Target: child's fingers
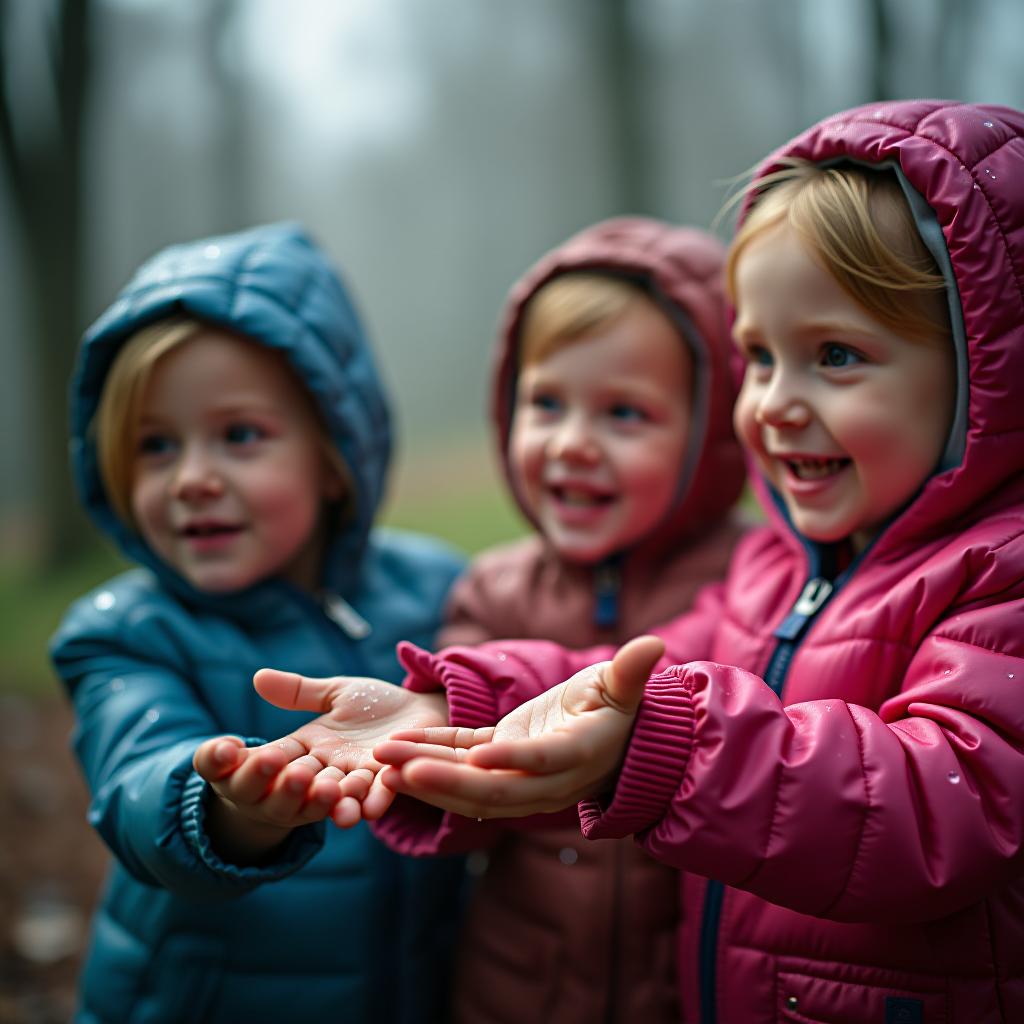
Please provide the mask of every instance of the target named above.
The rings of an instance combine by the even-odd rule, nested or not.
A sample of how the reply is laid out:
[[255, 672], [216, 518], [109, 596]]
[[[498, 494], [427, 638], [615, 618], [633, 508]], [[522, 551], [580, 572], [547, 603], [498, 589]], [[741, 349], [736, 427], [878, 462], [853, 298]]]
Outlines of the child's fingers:
[[485, 727], [474, 729], [463, 727], [439, 726], [413, 729], [397, 730], [389, 735], [388, 739], [451, 747], [468, 748], [490, 740], [494, 732], [494, 727]]
[[406, 740], [388, 739], [376, 745], [373, 750], [374, 757], [379, 762], [396, 766], [404, 764], [417, 757], [431, 757], [450, 761], [463, 760], [466, 756], [467, 751], [465, 747], [457, 747], [427, 742], [414, 742]]
[[331, 819], [336, 826], [343, 829], [353, 827], [363, 819], [361, 803], [353, 797], [342, 797], [334, 807], [331, 813]]
[[[391, 769], [383, 781], [389, 787], [416, 797], [448, 810], [471, 817], [512, 817], [560, 809], [576, 802], [579, 797], [564, 774], [537, 776], [525, 775], [519, 772], [480, 768], [469, 764], [457, 764], [436, 759], [416, 759], [398, 770]], [[395, 781], [390, 772], [397, 772], [399, 779]]]
[[193, 758], [193, 766], [201, 776], [211, 782], [219, 779], [233, 771], [241, 760], [240, 755], [245, 748], [242, 740], [236, 737], [222, 736], [203, 742], [197, 749]]
[[564, 731], [521, 740], [499, 740], [479, 746], [464, 753], [467, 763], [483, 768], [514, 770], [544, 775], [571, 770], [589, 755], [582, 740]]
[[390, 789], [384, 784], [381, 774], [379, 773], [374, 779], [369, 792], [362, 802], [362, 814], [365, 819], [371, 821], [381, 818], [391, 805], [395, 797], [395, 791]]
[[647, 635], [635, 638], [624, 645], [618, 650], [604, 676], [605, 690], [610, 704], [618, 710], [630, 713], [634, 712], [639, 704], [647, 681], [665, 649], [664, 642], [658, 637]]
[[264, 668], [256, 672], [253, 681], [254, 687], [263, 699], [274, 705], [285, 709], [324, 712], [330, 710], [331, 699], [336, 690], [332, 680], [305, 677], [296, 673]]
[[363, 800], [369, 791], [376, 773], [368, 769], [356, 769], [345, 774], [338, 784], [342, 797], [351, 797], [359, 801]]

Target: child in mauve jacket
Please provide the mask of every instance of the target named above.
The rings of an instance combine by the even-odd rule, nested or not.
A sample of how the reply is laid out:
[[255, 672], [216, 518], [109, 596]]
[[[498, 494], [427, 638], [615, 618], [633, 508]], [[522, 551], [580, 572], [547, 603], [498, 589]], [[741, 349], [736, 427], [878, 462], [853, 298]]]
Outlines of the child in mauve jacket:
[[[754, 180], [729, 262], [737, 346], [747, 365], [735, 418], [770, 523], [740, 540], [724, 584], [703, 590], [692, 611], [659, 630], [668, 654], [649, 678], [661, 641], [640, 639], [612, 654], [611, 648], [574, 652], [538, 641], [494, 643], [432, 655], [409, 648], [406, 714], [448, 716], [455, 728], [414, 729], [376, 747], [343, 784], [372, 818], [387, 803], [387, 787], [471, 817], [517, 816], [552, 810], [578, 799], [583, 832], [591, 839], [634, 835], [650, 854], [684, 872], [678, 955], [683, 1021], [1006, 1022], [1024, 1019], [1024, 332], [1024, 114], [1007, 108], [936, 101], [876, 103], [825, 118], [768, 158]], [[357, 735], [360, 723], [339, 710], [351, 682], [286, 678], [297, 707], [334, 693], [335, 709], [320, 721], [338, 737]]]
[[[734, 391], [723, 284], [724, 246], [707, 233], [640, 218], [619, 218], [585, 229], [540, 260], [511, 291], [499, 332], [492, 401], [501, 464], [519, 506], [537, 532], [479, 555], [453, 589], [441, 644], [473, 644], [507, 635], [544, 638], [575, 647], [620, 643], [688, 609], [701, 586], [722, 579], [740, 529], [728, 513], [743, 483], [743, 464], [730, 422]], [[574, 810], [526, 830], [494, 827], [437, 811], [433, 832], [411, 831], [398, 809], [377, 825], [381, 837], [401, 852], [423, 855], [488, 846], [487, 867], [478, 882], [460, 937], [454, 1019], [468, 1024], [529, 1019], [673, 1022], [678, 1019], [675, 968], [678, 873], [654, 860], [629, 840], [597, 844], [583, 841]]]
[[[388, 407], [362, 327], [331, 263], [298, 227], [283, 223], [169, 248], [150, 259], [84, 337], [73, 384], [72, 451], [79, 489], [93, 519], [139, 567], [109, 581], [71, 607], [52, 643], [52, 655], [78, 715], [74, 744], [93, 795], [88, 817], [115, 857], [95, 921], [76, 1020], [84, 1022], [280, 1021], [315, 1018], [368, 1023], [442, 1021], [462, 868], [457, 859], [413, 862], [386, 850], [365, 827], [326, 834], [323, 819], [337, 799], [337, 773], [293, 764], [268, 791], [268, 777], [247, 776], [263, 800], [254, 814], [220, 799], [192, 766], [200, 741], [231, 728], [248, 737], [280, 735], [291, 724], [283, 713], [254, 698], [251, 675], [267, 661], [322, 675], [346, 663], [353, 672], [398, 680], [395, 642], [412, 634], [432, 645], [448, 590], [462, 560], [433, 540], [372, 529], [390, 458]], [[218, 748], [220, 769], [231, 768], [240, 740]]]

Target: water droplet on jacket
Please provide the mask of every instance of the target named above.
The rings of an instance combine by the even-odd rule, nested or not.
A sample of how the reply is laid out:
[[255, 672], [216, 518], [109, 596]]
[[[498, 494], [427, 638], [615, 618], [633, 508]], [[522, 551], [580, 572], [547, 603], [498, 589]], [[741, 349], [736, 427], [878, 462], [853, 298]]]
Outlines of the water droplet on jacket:
[[507, 660], [507, 654], [504, 652], [499, 652], [497, 655], [497, 659], [502, 662]]
[[948, 772], [947, 777], [950, 783], [955, 784], [959, 784], [961, 778], [959, 773], [952, 770]]
[[148, 709], [145, 715], [146, 720], [152, 723], [157, 721], [160, 717], [160, 712], [155, 709]]
[[973, 185], [973, 189], [976, 190], [980, 190], [980, 186], [976, 183]]
[[1014, 673], [1008, 673], [1008, 677], [1009, 679], [1013, 679], [1014, 677]]
[[992, 121], [988, 120], [987, 120], [982, 123], [986, 127], [991, 128], [994, 126]]
[[985, 172], [992, 180], [996, 180], [996, 177], [992, 171], [988, 167], [987, 169], [986, 167]]
[[93, 602], [95, 607], [99, 610], [103, 611], [108, 610], [114, 606], [116, 602], [114, 594], [109, 591], [102, 591], [96, 595]]
[[114, 678], [110, 683], [110, 688], [115, 692], [120, 692], [124, 690], [125, 685], [123, 679], [119, 678]]

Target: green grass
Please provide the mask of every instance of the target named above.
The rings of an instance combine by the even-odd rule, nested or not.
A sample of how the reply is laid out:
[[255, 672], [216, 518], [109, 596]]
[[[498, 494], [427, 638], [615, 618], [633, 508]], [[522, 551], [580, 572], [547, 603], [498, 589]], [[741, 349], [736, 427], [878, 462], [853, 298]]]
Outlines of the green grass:
[[125, 564], [108, 550], [97, 545], [96, 549], [88, 552], [77, 561], [45, 573], [28, 566], [4, 566], [0, 572], [0, 649], [4, 654], [0, 672], [0, 692], [17, 692], [29, 694], [58, 693], [58, 684], [49, 664], [46, 650], [49, 637], [56, 628], [65, 610], [73, 600], [106, 578], [122, 569]]
[[496, 543], [521, 535], [527, 528], [524, 521], [508, 499], [494, 488], [489, 490], [444, 491], [434, 494], [400, 499], [383, 514], [382, 522], [388, 525], [422, 532], [446, 540], [469, 554], [473, 554]]

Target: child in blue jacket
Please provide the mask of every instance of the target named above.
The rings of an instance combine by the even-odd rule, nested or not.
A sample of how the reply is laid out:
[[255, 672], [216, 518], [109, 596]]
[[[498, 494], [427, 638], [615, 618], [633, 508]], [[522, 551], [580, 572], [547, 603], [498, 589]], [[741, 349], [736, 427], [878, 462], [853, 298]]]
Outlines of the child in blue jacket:
[[[263, 664], [287, 665], [314, 677], [337, 672], [400, 679], [395, 642], [408, 636], [430, 645], [462, 559], [434, 541], [372, 528], [390, 457], [390, 429], [386, 399], [362, 328], [333, 266], [296, 225], [280, 224], [168, 248], [148, 261], [83, 339], [72, 390], [72, 460], [83, 501], [98, 526], [140, 567], [117, 577], [72, 605], [52, 643], [51, 655], [78, 714], [74, 744], [93, 796], [88, 816], [116, 858], [98, 911], [83, 979], [79, 1022], [277, 1021], [315, 1017], [373, 1023], [442, 1020], [461, 866], [457, 860], [408, 861], [379, 846], [365, 826], [326, 833], [323, 819], [337, 800], [339, 773], [300, 759], [275, 777], [245, 774], [240, 747], [291, 730], [292, 717], [258, 699], [251, 678]], [[192, 758], [202, 740], [228, 731], [247, 738], [222, 742], [216, 756], [263, 800], [242, 805], [221, 798], [195, 771]]]

